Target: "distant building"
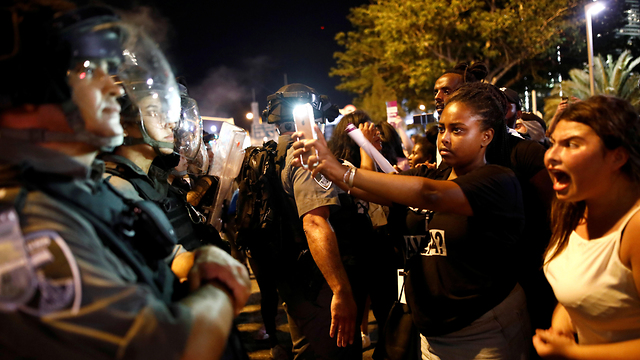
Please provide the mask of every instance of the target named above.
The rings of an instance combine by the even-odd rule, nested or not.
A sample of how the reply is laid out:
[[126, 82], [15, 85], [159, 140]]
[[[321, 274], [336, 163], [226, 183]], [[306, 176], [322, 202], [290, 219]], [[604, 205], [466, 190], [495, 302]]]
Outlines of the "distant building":
[[629, 7], [629, 10], [626, 11], [628, 23], [621, 29], [620, 29], [618, 34], [621, 36], [626, 36], [640, 38], [640, 0], [625, 0]]

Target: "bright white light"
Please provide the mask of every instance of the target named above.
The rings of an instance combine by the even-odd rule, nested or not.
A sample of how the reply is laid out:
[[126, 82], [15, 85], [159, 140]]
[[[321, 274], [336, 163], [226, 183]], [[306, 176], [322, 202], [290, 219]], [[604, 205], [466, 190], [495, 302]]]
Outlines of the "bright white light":
[[158, 94], [157, 93], [153, 93], [152, 98], [157, 99], [158, 98]]
[[87, 68], [89, 67], [91, 63], [90, 62], [89, 60], [86, 60], [83, 64], [84, 67]]
[[269, 140], [268, 137], [263, 137], [263, 142], [267, 142]]
[[421, 104], [420, 103], [419, 108], [421, 111], [425, 111], [426, 107], [425, 105]]
[[153, 85], [153, 81], [154, 82], [152, 78], [149, 78], [146, 83], [150, 86]]
[[248, 120], [252, 120], [254, 117], [253, 113], [250, 112], [246, 114], [246, 117]]
[[302, 104], [304, 105], [298, 105], [294, 107], [293, 112], [294, 116], [299, 117], [304, 116], [306, 112], [307, 111], [305, 105], [307, 104]]
[[217, 131], [217, 127], [216, 125], [212, 125], [210, 129], [212, 133], [216, 133]]
[[585, 7], [588, 14], [593, 16], [594, 15], [598, 14], [600, 12], [605, 9], [605, 7], [603, 3], [599, 2], [594, 2], [590, 4], [589, 4]]

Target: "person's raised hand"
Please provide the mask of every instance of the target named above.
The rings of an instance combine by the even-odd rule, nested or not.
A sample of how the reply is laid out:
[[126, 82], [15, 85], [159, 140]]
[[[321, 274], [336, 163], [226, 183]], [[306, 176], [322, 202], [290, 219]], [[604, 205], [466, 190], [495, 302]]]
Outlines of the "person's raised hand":
[[300, 167], [302, 165], [299, 157], [308, 151], [315, 149], [316, 151], [307, 159], [308, 168], [314, 177], [319, 173], [321, 173], [331, 180], [334, 181], [342, 181], [342, 176], [344, 173], [344, 168], [340, 162], [335, 157], [330, 150], [324, 137], [317, 126], [314, 124], [318, 139], [304, 140], [297, 141], [293, 144], [294, 150], [293, 154], [294, 158], [293, 165]]
[[251, 285], [248, 272], [245, 266], [240, 263], [224, 251], [214, 246], [204, 246], [194, 250], [194, 263], [188, 275], [189, 284], [191, 291], [194, 291], [203, 285], [209, 283], [220, 286], [227, 291], [232, 301], [236, 315], [238, 315], [251, 294]]
[[367, 140], [373, 144], [376, 139], [374, 138], [379, 137], [378, 132], [378, 130], [374, 123], [370, 122], [366, 122], [359, 125], [359, 129], [360, 129]]

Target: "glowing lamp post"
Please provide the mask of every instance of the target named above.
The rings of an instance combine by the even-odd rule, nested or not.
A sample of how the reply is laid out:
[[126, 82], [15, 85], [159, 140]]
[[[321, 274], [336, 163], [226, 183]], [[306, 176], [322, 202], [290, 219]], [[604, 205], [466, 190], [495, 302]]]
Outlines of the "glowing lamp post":
[[604, 9], [605, 7], [602, 3], [595, 1], [585, 5], [586, 26], [587, 36], [588, 60], [588, 64], [590, 84], [590, 90], [591, 96], [595, 96], [595, 84], [594, 80], [593, 59], [593, 45], [592, 22], [592, 16], [595, 15]]

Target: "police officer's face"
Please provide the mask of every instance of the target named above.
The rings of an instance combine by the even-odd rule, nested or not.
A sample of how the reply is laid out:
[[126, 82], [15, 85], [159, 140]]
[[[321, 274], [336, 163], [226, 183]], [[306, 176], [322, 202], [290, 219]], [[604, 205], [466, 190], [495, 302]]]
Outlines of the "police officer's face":
[[97, 60], [86, 60], [78, 63], [73, 69], [68, 71], [68, 83], [72, 91], [72, 100], [77, 107], [85, 123], [86, 130], [100, 137], [112, 137], [123, 134], [123, 129], [120, 123], [120, 106], [117, 100], [123, 93], [123, 89], [115, 83], [110, 73], [113, 68], [119, 62], [103, 59]]
[[[162, 102], [158, 96], [151, 95], [143, 98], [139, 101], [139, 108], [140, 108], [145, 129], [151, 138], [157, 141], [166, 142], [173, 144], [174, 140], [174, 130], [176, 123], [167, 121]], [[165, 154], [171, 154], [173, 151], [173, 146], [169, 148], [161, 147], [160, 151]]]

